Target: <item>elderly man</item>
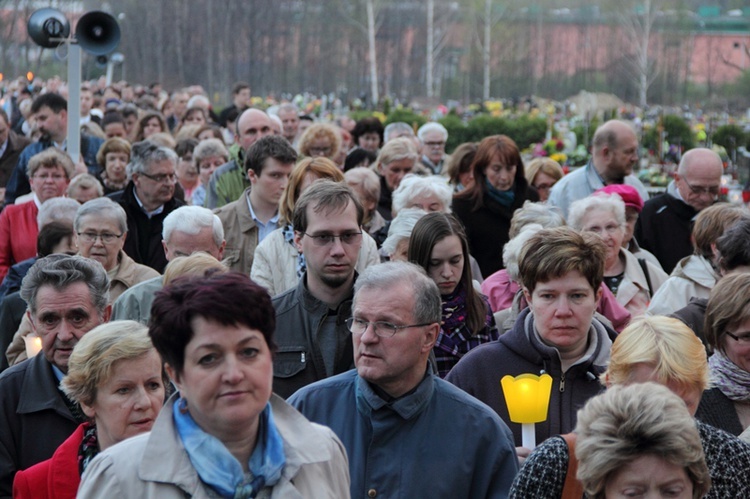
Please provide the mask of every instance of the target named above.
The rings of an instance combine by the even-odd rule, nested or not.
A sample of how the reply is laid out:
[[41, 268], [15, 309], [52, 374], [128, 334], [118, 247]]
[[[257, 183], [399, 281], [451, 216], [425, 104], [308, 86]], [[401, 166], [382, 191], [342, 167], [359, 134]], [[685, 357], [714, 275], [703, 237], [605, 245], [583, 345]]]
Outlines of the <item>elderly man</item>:
[[278, 211], [279, 201], [286, 187], [288, 180], [298, 155], [286, 139], [276, 136], [269, 136], [261, 139], [249, 148], [246, 157], [245, 168], [252, 187], [248, 187], [239, 199], [215, 210], [216, 215], [221, 219], [227, 238], [226, 258], [231, 269], [250, 275], [256, 246], [269, 234], [278, 228], [279, 215]]
[[28, 305], [30, 318], [35, 332], [41, 339], [43, 353], [4, 371], [0, 377], [0, 449], [0, 497], [10, 497], [15, 472], [50, 458], [59, 445], [86, 419], [80, 408], [63, 394], [58, 387], [61, 379], [67, 371], [68, 361], [73, 348], [82, 336], [98, 325], [108, 321], [110, 313], [108, 304], [109, 280], [103, 268], [98, 262], [79, 256], [53, 255], [37, 260], [23, 281], [21, 295]]
[[291, 103], [286, 103], [279, 106], [277, 114], [282, 123], [283, 129], [283, 135], [289, 143], [295, 145], [298, 137], [298, 130], [300, 121], [299, 116], [299, 110], [297, 106]]
[[330, 427], [344, 443], [349, 459], [352, 497], [378, 497], [505, 498], [517, 471], [516, 458], [509, 429], [488, 407], [435, 376], [429, 366], [428, 359], [440, 329], [441, 315], [441, 300], [438, 288], [420, 267], [405, 262], [391, 262], [369, 268], [357, 279], [351, 318], [347, 322], [353, 337], [355, 369], [304, 388], [288, 400], [310, 420]]
[[354, 192], [345, 184], [322, 180], [316, 182], [303, 193], [295, 206], [292, 223], [295, 229], [294, 241], [300, 253], [305, 255], [306, 269], [297, 286], [275, 297], [273, 301], [276, 312], [276, 342], [279, 346], [274, 362], [274, 392], [285, 398], [304, 386], [352, 368], [352, 341], [345, 322], [351, 315], [351, 302], [355, 277], [355, 265], [358, 259], [363, 239], [362, 227], [363, 209]]
[[[32, 191], [27, 174], [28, 163], [31, 157], [51, 146], [66, 151], [67, 123], [67, 101], [58, 94], [46, 93], [36, 98], [32, 104], [31, 112], [35, 117], [37, 126], [42, 135], [41, 139], [28, 145], [22, 152], [6, 186], [6, 204], [13, 204], [16, 198]], [[87, 167], [89, 173], [96, 176], [100, 173], [103, 165], [98, 165], [96, 155], [104, 140], [82, 134], [80, 140], [80, 149], [81, 159]]]
[[631, 173], [639, 158], [638, 145], [638, 139], [632, 127], [626, 123], [618, 120], [610, 120], [599, 127], [595, 132], [592, 143], [592, 157], [587, 165], [565, 176], [552, 187], [548, 203], [560, 208], [567, 219], [570, 203], [588, 196], [598, 189], [611, 184], [627, 184], [635, 187], [643, 200], [648, 199], [648, 193], [642, 183]]
[[646, 201], [635, 230], [635, 235], [640, 245], [655, 255], [665, 272], [670, 273], [681, 259], [693, 253], [693, 245], [691, 241], [692, 226], [698, 213], [712, 204], [717, 200], [720, 189], [723, 165], [720, 157], [710, 149], [698, 148], [686, 152], [681, 159], [675, 178], [669, 185], [666, 193]]
[[429, 122], [419, 128], [417, 134], [422, 146], [421, 164], [425, 166], [432, 174], [439, 174], [443, 173], [444, 165], [448, 162], [449, 156], [445, 154], [445, 148], [448, 137], [447, 129], [441, 124], [434, 122]]
[[[224, 253], [225, 244], [223, 227], [219, 218], [206, 208], [194, 206], [183, 206], [170, 213], [164, 220], [161, 241], [166, 260], [170, 261], [179, 256], [188, 256], [199, 251], [206, 252], [218, 260], [222, 260]], [[112, 320], [132, 320], [147, 324], [149, 319], [151, 306], [155, 293], [163, 287], [163, 277], [159, 276], [140, 283], [130, 288], [117, 298], [113, 305]]]
[[174, 197], [176, 178], [175, 170], [178, 158], [174, 151], [146, 140], [133, 145], [127, 171], [131, 179], [124, 190], [107, 195], [122, 206], [127, 214], [128, 234], [123, 250], [136, 262], [151, 267], [161, 273], [167, 263], [160, 241], [164, 219], [173, 211], [185, 203]]
[[235, 143], [230, 149], [230, 161], [216, 169], [211, 175], [207, 189], [205, 204], [207, 208], [214, 209], [225, 205], [240, 198], [250, 184], [245, 167], [245, 159], [246, 151], [258, 140], [273, 133], [271, 120], [265, 112], [257, 109], [247, 109], [237, 117], [235, 136]]

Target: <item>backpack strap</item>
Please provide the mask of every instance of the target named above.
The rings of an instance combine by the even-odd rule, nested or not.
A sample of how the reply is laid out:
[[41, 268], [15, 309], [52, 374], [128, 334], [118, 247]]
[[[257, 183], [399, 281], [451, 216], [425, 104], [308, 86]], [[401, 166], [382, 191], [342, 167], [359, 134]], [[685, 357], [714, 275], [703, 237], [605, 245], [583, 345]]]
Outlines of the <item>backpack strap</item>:
[[638, 261], [642, 269], [646, 279], [648, 287], [648, 289], [650, 297], [653, 297], [653, 292], [651, 280], [649, 271], [646, 260], [642, 258], [638, 258]]
[[578, 465], [577, 457], [575, 453], [576, 435], [575, 433], [570, 433], [559, 436], [566, 442], [568, 449], [568, 466], [565, 481], [562, 492], [561, 499], [582, 499], [583, 495], [583, 486], [576, 476]]

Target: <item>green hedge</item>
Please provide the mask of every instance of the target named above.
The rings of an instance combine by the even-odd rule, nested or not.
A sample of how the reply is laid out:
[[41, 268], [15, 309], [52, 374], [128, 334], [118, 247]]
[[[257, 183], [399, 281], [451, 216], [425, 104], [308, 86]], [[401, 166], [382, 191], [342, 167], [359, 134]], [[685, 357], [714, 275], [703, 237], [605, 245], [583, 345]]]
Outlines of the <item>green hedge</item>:
[[726, 149], [728, 155], [731, 157], [734, 149], [743, 145], [747, 145], [749, 139], [750, 139], [741, 126], [734, 124], [729, 124], [718, 127], [712, 135], [712, 143], [722, 146]]
[[[667, 133], [666, 140], [670, 145], [677, 145], [679, 142], [684, 152], [695, 147], [695, 139], [688, 123], [681, 117], [674, 115], [667, 115], [663, 117], [663, 123], [664, 129]], [[643, 139], [643, 147], [654, 151], [658, 149], [658, 131], [656, 126], [647, 131]]]

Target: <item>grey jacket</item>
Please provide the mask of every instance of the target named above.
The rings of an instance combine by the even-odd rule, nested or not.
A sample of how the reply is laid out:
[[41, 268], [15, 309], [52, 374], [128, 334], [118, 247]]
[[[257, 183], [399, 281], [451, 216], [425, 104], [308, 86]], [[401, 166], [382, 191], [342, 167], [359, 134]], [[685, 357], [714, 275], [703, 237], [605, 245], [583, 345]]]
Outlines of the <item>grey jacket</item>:
[[306, 288], [306, 274], [304, 274], [296, 287], [275, 297], [273, 303], [276, 313], [276, 330], [274, 338], [278, 346], [274, 359], [274, 371], [273, 392], [283, 397], [287, 398], [300, 388], [312, 383], [346, 371], [354, 367], [352, 339], [344, 321], [351, 316], [352, 296], [343, 301], [335, 311], [313, 296]]
[[[204, 486], [192, 464], [173, 423], [173, 396], [164, 406], [151, 432], [131, 438], [107, 449], [94, 459], [83, 474], [77, 497], [81, 499], [102, 497], [178, 499], [189, 497], [198, 499], [217, 496]], [[277, 396], [271, 396], [271, 406], [275, 422], [284, 442], [286, 462], [281, 479], [270, 492], [270, 498], [327, 498], [336, 499], [349, 497], [349, 483], [348, 462], [345, 450], [341, 442], [330, 429], [311, 423]]]
[[142, 282], [130, 288], [117, 298], [113, 304], [111, 321], [120, 320], [133, 320], [144, 324], [148, 324], [151, 307], [156, 292], [160, 290], [163, 286], [163, 276], [160, 275], [151, 279]]

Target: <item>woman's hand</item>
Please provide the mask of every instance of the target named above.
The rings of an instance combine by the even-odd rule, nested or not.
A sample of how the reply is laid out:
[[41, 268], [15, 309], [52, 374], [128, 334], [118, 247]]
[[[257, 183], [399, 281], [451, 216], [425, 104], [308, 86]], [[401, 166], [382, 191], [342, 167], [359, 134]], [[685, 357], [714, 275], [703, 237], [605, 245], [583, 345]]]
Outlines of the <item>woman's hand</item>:
[[520, 446], [516, 447], [517, 457], [518, 457], [519, 467], [522, 466], [525, 461], [529, 456], [532, 451], [526, 447]]

